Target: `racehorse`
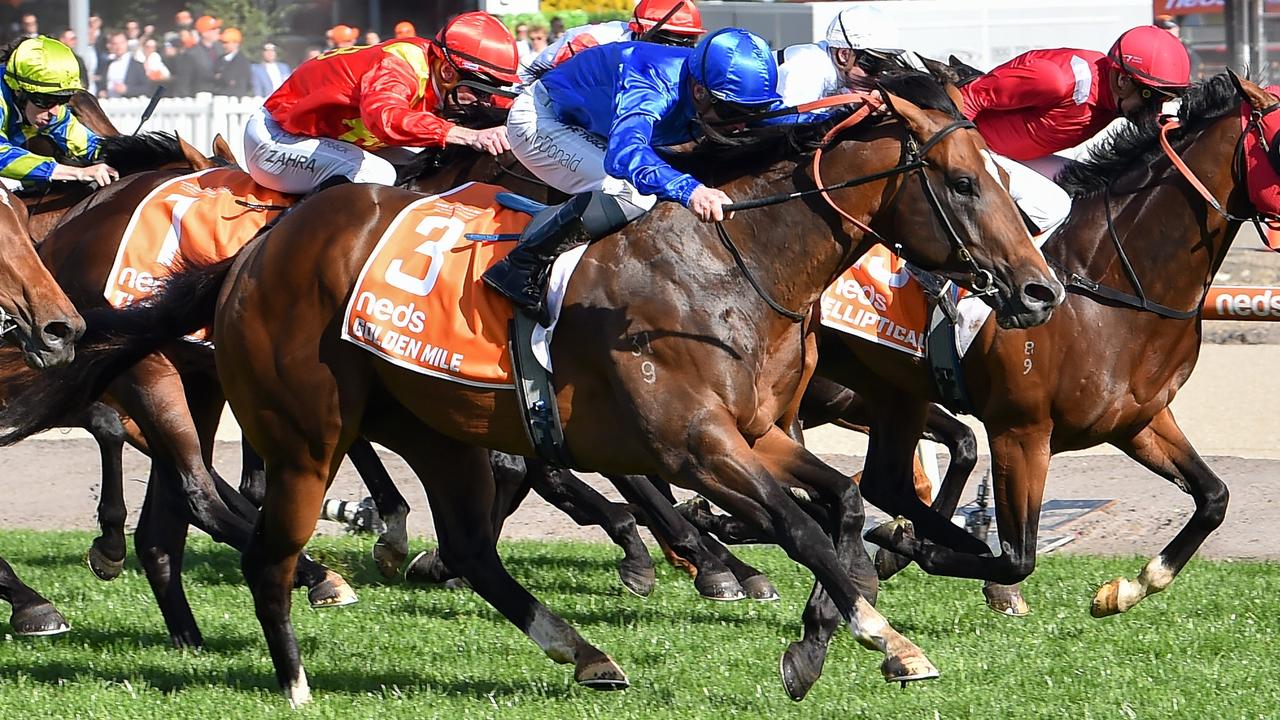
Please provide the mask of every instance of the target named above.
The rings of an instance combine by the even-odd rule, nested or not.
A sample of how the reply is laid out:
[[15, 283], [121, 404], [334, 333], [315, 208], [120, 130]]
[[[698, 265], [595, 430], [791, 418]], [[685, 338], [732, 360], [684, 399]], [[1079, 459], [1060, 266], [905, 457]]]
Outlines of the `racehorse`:
[[[18, 353], [33, 368], [51, 368], [71, 362], [75, 353], [75, 343], [86, 328], [83, 319], [40, 261], [26, 229], [27, 213], [21, 203], [6, 189], [0, 188], [0, 271], [0, 337], [10, 345], [9, 354]], [[10, 624], [15, 635], [30, 636], [59, 634], [69, 629], [67, 622], [51, 603], [20, 580], [10, 565], [0, 557], [0, 598], [12, 605]]]
[[[1204, 199], [1160, 149], [1160, 131], [1154, 126], [1127, 128], [1095, 150], [1086, 161], [1070, 165], [1057, 179], [1077, 197], [1070, 216], [1044, 247], [1045, 257], [1068, 282], [1069, 296], [1047, 324], [1026, 330], [1008, 330], [988, 321], [963, 362], [966, 388], [976, 416], [984, 422], [990, 439], [994, 501], [1003, 554], [992, 558], [987, 547], [948, 521], [962, 488], [943, 483], [935, 513], [908, 491], [911, 456], [929, 401], [940, 401], [925, 363], [837, 333], [823, 335], [819, 372], [860, 391], [876, 411], [861, 490], [869, 502], [912, 521], [914, 534], [901, 526], [877, 527], [868, 538], [919, 563], [927, 572], [999, 582], [986, 588], [992, 608], [1021, 615], [1026, 609], [1016, 585], [1034, 569], [1038, 520], [1050, 455], [1109, 443], [1192, 496], [1196, 509], [1175, 538], [1145, 566], [1135, 582], [1121, 577], [1104, 584], [1093, 597], [1091, 613], [1099, 617], [1127, 611], [1148, 595], [1166, 589], [1225, 515], [1229, 491], [1178, 428], [1169, 406], [1197, 361], [1201, 334], [1198, 308], [1242, 221], [1256, 215], [1245, 189], [1241, 101], [1258, 113], [1274, 107], [1278, 100], [1252, 83], [1227, 72], [1192, 87], [1183, 99], [1171, 145], [1214, 200]], [[797, 663], [821, 670], [826, 644], [840, 621], [830, 605], [806, 622], [805, 639], [788, 650]], [[792, 694], [802, 697], [812, 683], [800, 682]]]
[[[805, 320], [823, 288], [880, 236], [902, 238], [902, 253], [918, 265], [986, 288], [1003, 324], [1030, 326], [1046, 320], [1063, 291], [1033, 248], [1012, 201], [986, 169], [976, 132], [953, 112], [928, 111], [892, 96], [888, 119], [836, 130], [819, 157], [782, 141], [749, 146], [735, 163], [720, 149], [689, 158], [689, 167], [734, 196], [778, 198], [712, 229], [679, 208], [664, 204], [632, 226], [587, 248], [566, 296], [553, 355], [567, 449], [581, 466], [622, 473], [653, 473], [700, 492], [779, 537], [786, 552], [816, 574], [815, 597], [831, 597], [859, 641], [884, 653], [884, 678], [902, 682], [936, 676], [934, 666], [865, 601], [851, 578], [873, 574], [858, 546], [862, 515], [857, 488], [785, 435], [814, 358]], [[452, 384], [387, 364], [336, 339], [338, 315], [368, 252], [397, 213], [419, 195], [365, 184], [329, 188], [295, 208], [232, 260], [174, 275], [151, 303], [95, 314], [105, 338], [64, 374], [24, 382], [0, 423], [27, 432], [49, 416], [89, 400], [112, 373], [213, 317], [218, 374], [249, 440], [265, 457], [268, 480], [262, 516], [242, 564], [282, 687], [295, 705], [311, 697], [289, 618], [289, 588], [296, 558], [314, 527], [323, 495], [344, 449], [361, 433], [403, 456], [424, 483], [434, 510], [444, 559], [554, 660], [575, 663], [575, 680], [588, 687], [624, 687], [628, 681], [616, 663], [529, 595], [501, 566], [489, 518], [510, 488], [495, 487], [483, 445], [524, 455], [532, 453], [512, 392]], [[788, 203], [788, 193], [815, 186], [811, 165], [867, 175], [827, 189], [830, 205], [815, 197]], [[835, 522], [824, 529], [783, 488], [798, 487], [827, 505]], [[634, 348], [656, 374], [641, 371]], [[656, 394], [646, 377], [662, 379]]]

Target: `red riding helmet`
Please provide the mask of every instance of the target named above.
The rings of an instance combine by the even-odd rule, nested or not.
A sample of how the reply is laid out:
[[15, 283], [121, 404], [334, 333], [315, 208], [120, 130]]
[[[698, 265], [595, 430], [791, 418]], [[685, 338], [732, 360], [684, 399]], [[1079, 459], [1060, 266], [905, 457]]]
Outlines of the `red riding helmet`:
[[443, 27], [431, 43], [438, 55], [460, 72], [480, 76], [500, 85], [510, 85], [519, 81], [517, 71], [519, 56], [513, 35], [497, 18], [485, 12], [469, 12], [457, 16]]
[[1123, 72], [1142, 84], [1157, 88], [1180, 89], [1190, 85], [1190, 61], [1188, 53], [1180, 41], [1169, 32], [1153, 25], [1131, 28], [1120, 36], [1109, 51], [1108, 57]]
[[699, 36], [705, 33], [700, 12], [692, 0], [640, 0], [634, 11], [633, 17], [629, 24], [630, 29], [638, 36], [661, 22], [659, 30], [681, 35]]

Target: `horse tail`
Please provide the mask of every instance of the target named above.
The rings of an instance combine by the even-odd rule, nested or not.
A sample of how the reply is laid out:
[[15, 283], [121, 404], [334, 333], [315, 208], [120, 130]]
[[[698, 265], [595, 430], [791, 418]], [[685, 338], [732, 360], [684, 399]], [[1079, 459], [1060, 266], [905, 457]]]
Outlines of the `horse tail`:
[[169, 343], [211, 325], [214, 319], [219, 291], [235, 260], [235, 256], [211, 265], [185, 267], [166, 277], [157, 292], [150, 297], [121, 309], [97, 308], [84, 313], [86, 332], [77, 345], [75, 357], [67, 366], [40, 370], [27, 367], [13, 349], [0, 355], [0, 446], [10, 445], [41, 431], [64, 425], [100, 396], [110, 382], [120, 374]]

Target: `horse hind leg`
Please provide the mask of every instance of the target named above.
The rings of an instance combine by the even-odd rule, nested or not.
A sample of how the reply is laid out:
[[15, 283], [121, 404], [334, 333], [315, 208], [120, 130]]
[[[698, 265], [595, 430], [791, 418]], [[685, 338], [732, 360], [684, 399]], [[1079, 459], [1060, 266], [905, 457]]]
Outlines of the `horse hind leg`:
[[379, 514], [385, 525], [385, 529], [373, 545], [372, 556], [379, 571], [386, 578], [396, 577], [407, 558], [409, 550], [407, 527], [407, 516], [410, 510], [407, 502], [396, 486], [371, 443], [363, 438], [357, 438], [346, 453], [370, 493]]
[[16, 636], [25, 637], [34, 637], [58, 635], [69, 631], [70, 627], [63, 615], [45, 598], [21, 581], [8, 562], [0, 557], [0, 599], [10, 603], [12, 607], [10, 621], [11, 629]]
[[1097, 618], [1126, 612], [1143, 599], [1168, 587], [1193, 556], [1203, 542], [1223, 522], [1230, 496], [1227, 487], [1198, 454], [1177, 425], [1169, 408], [1164, 408], [1146, 427], [1120, 448], [1148, 469], [1173, 482], [1195, 500], [1195, 510], [1185, 525], [1165, 548], [1147, 563], [1136, 580], [1117, 578], [1103, 585], [1094, 596], [1090, 613]]
[[102, 479], [97, 513], [101, 534], [93, 540], [87, 558], [89, 567], [99, 579], [106, 581], [115, 579], [122, 572], [126, 550], [126, 543], [124, 527], [127, 516], [123, 492], [122, 454], [126, 436], [124, 425], [117, 411], [102, 403], [95, 402], [81, 414], [78, 424], [92, 435], [98, 445], [100, 453]]

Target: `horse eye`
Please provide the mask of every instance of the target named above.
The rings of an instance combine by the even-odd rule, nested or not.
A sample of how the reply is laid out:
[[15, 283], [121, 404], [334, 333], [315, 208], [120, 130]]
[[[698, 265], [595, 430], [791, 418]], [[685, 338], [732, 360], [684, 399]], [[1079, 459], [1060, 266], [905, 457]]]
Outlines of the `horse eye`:
[[973, 179], [969, 177], [961, 177], [952, 181], [951, 185], [954, 192], [963, 195], [971, 196], [975, 194], [975, 188]]

